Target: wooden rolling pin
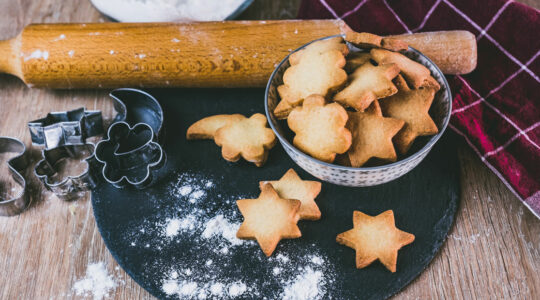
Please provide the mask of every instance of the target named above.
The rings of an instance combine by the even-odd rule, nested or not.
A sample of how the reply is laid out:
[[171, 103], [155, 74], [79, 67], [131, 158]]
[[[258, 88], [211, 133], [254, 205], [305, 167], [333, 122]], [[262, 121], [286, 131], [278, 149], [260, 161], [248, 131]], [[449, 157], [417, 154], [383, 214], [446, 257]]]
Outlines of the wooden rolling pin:
[[[142, 87], [260, 87], [265, 86], [270, 75], [278, 63], [291, 51], [314, 39], [346, 32], [351, 29], [340, 20], [289, 20], [285, 21], [239, 21], [188, 23], [107, 23], [85, 24], [40, 24], [27, 26], [20, 35], [13, 39], [0, 42], [0, 72], [16, 75], [30, 86], [50, 88], [107, 88], [137, 86]], [[419, 50], [427, 54], [447, 74], [461, 74], [471, 72], [476, 65], [476, 41], [471, 33], [461, 31], [411, 35], [405, 39]]]

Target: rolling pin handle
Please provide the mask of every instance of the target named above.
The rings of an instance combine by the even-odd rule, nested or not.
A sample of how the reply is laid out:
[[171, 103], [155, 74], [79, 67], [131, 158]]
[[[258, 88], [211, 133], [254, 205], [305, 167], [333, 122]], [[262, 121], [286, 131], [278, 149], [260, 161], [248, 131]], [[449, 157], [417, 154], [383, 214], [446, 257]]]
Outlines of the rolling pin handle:
[[18, 77], [23, 79], [20, 60], [17, 54], [18, 51], [16, 50], [20, 48], [20, 38], [18, 37], [13, 39], [0, 41], [0, 73], [7, 73]]

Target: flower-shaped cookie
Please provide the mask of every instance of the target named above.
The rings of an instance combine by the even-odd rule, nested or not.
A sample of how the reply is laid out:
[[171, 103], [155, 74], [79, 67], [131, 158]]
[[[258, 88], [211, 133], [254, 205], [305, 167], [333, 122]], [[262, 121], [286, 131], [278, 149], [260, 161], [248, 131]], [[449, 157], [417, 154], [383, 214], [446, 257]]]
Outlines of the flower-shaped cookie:
[[296, 135], [293, 140], [293, 144], [299, 149], [315, 158], [325, 162], [332, 163], [337, 154], [345, 153], [351, 146], [352, 139], [350, 131], [345, 128], [348, 118], [346, 110], [340, 105], [336, 103], [325, 104], [325, 99], [319, 95], [312, 95], [305, 99], [302, 107], [296, 107], [290, 114], [288, 120], [288, 124], [290, 128]]
[[300, 106], [305, 98], [313, 94], [318, 94], [325, 96], [331, 91], [336, 89], [346, 83], [347, 75], [343, 68], [346, 62], [344, 55], [348, 54], [348, 49], [340, 36], [332, 39], [320, 40], [312, 43], [302, 50], [292, 54], [289, 59], [291, 66], [284, 72], [283, 79], [284, 84], [278, 87], [278, 92], [282, 100], [279, 102], [274, 111], [274, 115], [279, 119], [285, 119], [294, 107]]
[[222, 155], [226, 160], [234, 162], [238, 161], [242, 157], [246, 160], [252, 162], [259, 167], [265, 163], [268, 156], [268, 150], [272, 148], [276, 143], [276, 139], [275, 135], [271, 129], [267, 127], [267, 120], [264, 115], [257, 113], [248, 118], [243, 117], [243, 119], [230, 122], [220, 128], [215, 132], [214, 139], [217, 145], [222, 147]]
[[108, 137], [97, 144], [95, 153], [96, 159], [104, 164], [102, 172], [106, 180], [117, 187], [122, 187], [128, 184], [138, 187], [144, 187], [152, 181], [152, 177], [151, 170], [160, 166], [163, 159], [163, 151], [160, 145], [153, 141], [155, 136], [151, 127], [144, 123], [139, 123], [132, 127], [124, 122], [117, 122], [110, 126], [108, 133]]

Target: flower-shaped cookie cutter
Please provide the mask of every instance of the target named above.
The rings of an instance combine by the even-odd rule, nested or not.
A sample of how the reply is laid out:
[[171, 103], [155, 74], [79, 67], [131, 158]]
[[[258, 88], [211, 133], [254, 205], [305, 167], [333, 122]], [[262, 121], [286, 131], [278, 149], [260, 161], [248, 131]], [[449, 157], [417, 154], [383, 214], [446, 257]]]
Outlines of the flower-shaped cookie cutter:
[[[94, 144], [83, 144], [79, 145], [63, 146], [49, 150], [45, 149], [41, 151], [43, 159], [39, 161], [34, 169], [34, 173], [39, 180], [44, 184], [46, 188], [57, 195], [61, 200], [70, 201], [82, 197], [85, 193], [96, 185], [97, 179], [95, 175], [99, 167], [94, 155]], [[82, 171], [75, 175], [64, 176], [57, 182], [54, 177], [61, 173], [60, 166], [60, 162], [67, 158], [72, 158], [80, 161], [85, 167]]]
[[12, 178], [17, 184], [21, 186], [21, 190], [14, 196], [5, 200], [1, 194], [0, 196], [0, 216], [11, 216], [19, 214], [27, 208], [30, 202], [30, 199], [26, 192], [26, 181], [22, 174], [28, 165], [28, 161], [25, 155], [26, 149], [24, 143], [17, 139], [9, 137], [0, 137], [0, 153], [16, 153], [17, 155], [9, 160], [7, 162]]
[[28, 123], [28, 127], [30, 131], [31, 138], [33, 145], [43, 146], [47, 149], [52, 149], [63, 146], [76, 145], [83, 145], [88, 137], [96, 136], [103, 133], [102, 115], [100, 111], [88, 111], [83, 108], [79, 108], [74, 110], [61, 112], [51, 112], [45, 117]]
[[96, 147], [96, 159], [105, 165], [102, 170], [103, 177], [110, 183], [116, 187], [121, 188], [127, 185], [131, 185], [137, 188], [144, 188], [153, 182], [153, 176], [152, 171], [161, 167], [163, 160], [163, 151], [160, 145], [154, 141], [154, 133], [151, 127], [147, 124], [143, 123], [139, 123], [132, 127], [127, 122], [117, 122], [110, 126], [108, 133], [108, 138], [100, 142]]
[[118, 113], [113, 123], [109, 128], [106, 138], [97, 144], [95, 152], [96, 159], [103, 164], [102, 173], [105, 180], [119, 189], [129, 185], [139, 188], [143, 188], [153, 183], [155, 177], [153, 173], [163, 165], [165, 160], [165, 153], [157, 141], [163, 122], [163, 111], [157, 100], [149, 94], [140, 90], [124, 88], [111, 91], [110, 96], [115, 100], [114, 106]]

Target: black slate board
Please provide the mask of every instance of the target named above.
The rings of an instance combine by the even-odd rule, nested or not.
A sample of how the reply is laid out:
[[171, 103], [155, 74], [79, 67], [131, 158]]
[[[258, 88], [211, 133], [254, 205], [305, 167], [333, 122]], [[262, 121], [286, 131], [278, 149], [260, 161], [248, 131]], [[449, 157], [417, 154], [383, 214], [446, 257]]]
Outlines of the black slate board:
[[[457, 155], [451, 137], [447, 134], [439, 142], [424, 161], [410, 173], [390, 183], [368, 188], [350, 188], [324, 183], [317, 201], [324, 217], [318, 222], [302, 221], [298, 224], [303, 235], [300, 239], [282, 241], [274, 254], [286, 254], [293, 258], [298, 250], [312, 249], [326, 256], [333, 282], [325, 286], [326, 294], [320, 296], [325, 299], [383, 299], [395, 294], [421, 273], [433, 258], [443, 243], [452, 224], [458, 203], [459, 187]], [[139, 248], [130, 246], [130, 239], [134, 239], [134, 228], [145, 220], [155, 220], [163, 214], [185, 206], [184, 212], [190, 208], [186, 202], [180, 202], [170, 197], [170, 185], [183, 172], [195, 172], [215, 179], [215, 190], [209, 193], [204, 203], [209, 214], [219, 211], [237, 211], [233, 201], [228, 204], [220, 200], [225, 195], [248, 195], [254, 198], [259, 195], [258, 181], [278, 179], [292, 166], [303, 179], [315, 179], [293, 163], [279, 144], [271, 150], [269, 161], [262, 169], [246, 162], [230, 163], [221, 158], [220, 149], [211, 141], [186, 141], [185, 132], [190, 124], [208, 115], [236, 113], [247, 115], [264, 111], [263, 103], [264, 89], [171, 89], [149, 91], [161, 102], [165, 114], [164, 135], [162, 140], [167, 157], [166, 165], [159, 173], [159, 181], [147, 190], [124, 189], [120, 190], [101, 182], [91, 195], [97, 225], [108, 248], [118, 262], [134, 280], [156, 297], [168, 298], [161, 288], [164, 261], [178, 268], [206, 257], [204, 251], [199, 249], [193, 239], [180, 239], [168, 246], [143, 248], [144, 236], [138, 237]], [[415, 242], [399, 251], [397, 272], [392, 274], [377, 262], [362, 270], [354, 268], [354, 250], [335, 243], [336, 234], [352, 228], [352, 210], [360, 210], [368, 214], [375, 215], [392, 208], [396, 217], [396, 227], [416, 235]], [[252, 285], [257, 285], [258, 295], [243, 294], [240, 298], [279, 298], [280, 286], [271, 275], [271, 267], [258, 247], [254, 246], [239, 250], [221, 266], [214, 264], [224, 274], [253, 281]], [[288, 265], [296, 269], [295, 260], [291, 259]], [[241, 215], [235, 214], [235, 221], [241, 221]]]

